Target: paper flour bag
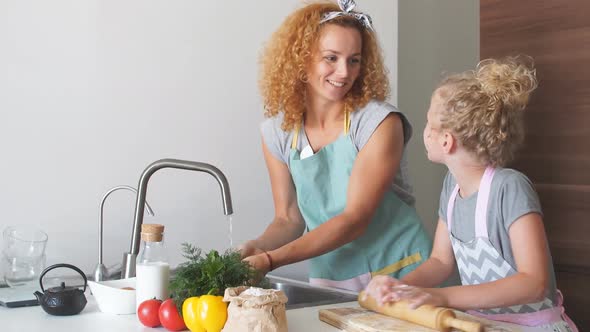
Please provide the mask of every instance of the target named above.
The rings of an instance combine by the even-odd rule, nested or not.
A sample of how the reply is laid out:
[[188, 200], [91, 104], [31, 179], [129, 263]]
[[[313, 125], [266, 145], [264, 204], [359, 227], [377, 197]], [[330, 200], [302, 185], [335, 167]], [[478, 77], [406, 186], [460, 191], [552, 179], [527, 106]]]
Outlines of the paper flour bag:
[[226, 288], [223, 301], [229, 302], [228, 311], [228, 317], [222, 332], [288, 332], [285, 306], [287, 299], [286, 295], [281, 290], [265, 289], [255, 287], [239, 286], [241, 287]]

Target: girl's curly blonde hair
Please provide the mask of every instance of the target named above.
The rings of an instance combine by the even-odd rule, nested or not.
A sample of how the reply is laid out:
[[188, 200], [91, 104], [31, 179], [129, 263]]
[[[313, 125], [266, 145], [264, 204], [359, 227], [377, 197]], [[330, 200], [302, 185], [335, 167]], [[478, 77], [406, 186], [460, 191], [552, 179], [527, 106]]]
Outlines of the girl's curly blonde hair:
[[265, 113], [267, 117], [275, 116], [280, 112], [284, 113], [282, 129], [286, 131], [292, 130], [296, 124], [300, 123], [305, 112], [306, 88], [306, 72], [319, 38], [322, 26], [329, 24], [355, 28], [360, 32], [362, 37], [361, 66], [360, 73], [353, 86], [344, 99], [344, 109], [351, 112], [366, 105], [372, 99], [383, 101], [389, 96], [389, 83], [380, 48], [374, 33], [366, 28], [355, 18], [343, 16], [331, 20], [320, 25], [320, 21], [324, 13], [332, 11], [341, 11], [336, 4], [327, 2], [310, 4], [296, 11], [286, 18], [278, 30], [274, 32], [262, 53], [261, 60], [261, 71], [259, 85], [265, 107]]
[[437, 90], [445, 105], [441, 114], [441, 128], [450, 130], [457, 138], [464, 148], [473, 153], [482, 161], [489, 165], [496, 167], [503, 167], [512, 160], [515, 152], [521, 145], [524, 139], [523, 122], [522, 112], [525, 108], [532, 92], [538, 85], [532, 58], [524, 56], [518, 56], [501, 59], [489, 59], [481, 61], [477, 66], [475, 70], [449, 76], [441, 82]]

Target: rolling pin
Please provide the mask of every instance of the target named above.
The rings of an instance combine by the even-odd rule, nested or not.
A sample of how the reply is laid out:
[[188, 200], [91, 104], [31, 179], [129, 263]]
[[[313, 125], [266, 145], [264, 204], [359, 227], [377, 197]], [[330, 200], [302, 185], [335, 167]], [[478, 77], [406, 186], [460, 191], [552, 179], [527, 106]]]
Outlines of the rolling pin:
[[455, 314], [450, 308], [436, 307], [429, 305], [423, 305], [415, 309], [411, 309], [406, 301], [402, 301], [391, 303], [387, 303], [381, 306], [370, 296], [363, 300], [364, 292], [360, 292], [358, 297], [358, 301], [361, 306], [367, 309], [392, 317], [444, 332], [450, 332], [452, 327], [453, 328], [468, 332], [483, 332], [481, 324], [477, 322], [466, 321], [456, 318]]

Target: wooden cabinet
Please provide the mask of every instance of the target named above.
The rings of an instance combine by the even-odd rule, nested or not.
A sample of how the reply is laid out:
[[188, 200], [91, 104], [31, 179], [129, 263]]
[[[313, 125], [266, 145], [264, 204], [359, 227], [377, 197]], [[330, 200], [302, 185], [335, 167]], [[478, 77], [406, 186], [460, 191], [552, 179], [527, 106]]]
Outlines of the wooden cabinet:
[[527, 132], [525, 146], [512, 166], [527, 174], [535, 184], [543, 206], [545, 225], [556, 271], [557, 284], [565, 296], [566, 311], [582, 331], [590, 331], [590, 18], [590, 0], [480, 0], [480, 55], [482, 59], [522, 53], [532, 56], [535, 60], [540, 84], [525, 114]]

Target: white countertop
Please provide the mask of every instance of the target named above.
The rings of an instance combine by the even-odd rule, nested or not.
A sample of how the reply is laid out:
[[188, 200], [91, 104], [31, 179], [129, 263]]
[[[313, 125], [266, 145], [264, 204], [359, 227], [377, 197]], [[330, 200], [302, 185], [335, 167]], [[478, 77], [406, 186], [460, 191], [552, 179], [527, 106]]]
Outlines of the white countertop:
[[[59, 332], [66, 331], [95, 332], [116, 331], [161, 332], [168, 331], [164, 327], [152, 328], [143, 326], [138, 320], [135, 314], [129, 315], [117, 315], [101, 313], [92, 295], [87, 295], [88, 303], [80, 314], [72, 316], [52, 316], [44, 312], [40, 306], [13, 308], [0, 307], [0, 332], [19, 332], [23, 331], [32, 332]], [[342, 331], [319, 320], [318, 311], [323, 308], [352, 307], [358, 306], [357, 301], [338, 304], [287, 310], [288, 330], [292, 332], [335, 332]], [[494, 325], [504, 327], [499, 331], [508, 331], [531, 332], [535, 330], [531, 328], [518, 328], [510, 324], [496, 322]]]
[[[80, 314], [72, 316], [53, 316], [46, 314], [40, 306], [13, 308], [0, 307], [0, 331], [5, 332], [19, 332], [23, 331], [38, 332], [56, 332], [69, 331], [92, 332], [119, 331], [157, 332], [168, 331], [164, 327], [152, 328], [143, 326], [134, 314], [130, 315], [119, 315], [107, 314], [100, 312], [92, 295], [87, 295], [88, 304]], [[290, 332], [300, 332], [341, 331], [320, 321], [318, 317], [318, 310], [327, 307], [332, 308], [336, 307], [355, 306], [356, 302], [287, 310], [288, 327]]]
[[[87, 304], [80, 314], [72, 316], [53, 316], [48, 314], [39, 306], [15, 308], [7, 308], [0, 305], [0, 332], [18, 332], [22, 331], [33, 332], [54, 332], [69, 331], [92, 332], [117, 331], [159, 332], [168, 330], [162, 327], [156, 328], [145, 327], [140, 323], [135, 314], [127, 315], [118, 315], [102, 313], [98, 308], [94, 297], [90, 293], [89, 287], [86, 291]], [[341, 330], [319, 320], [319, 310], [325, 308], [348, 307], [355, 307], [359, 304], [355, 301], [351, 302], [287, 310], [288, 331], [293, 332], [337, 332]], [[532, 328], [518, 327], [512, 324], [487, 321], [483, 319], [475, 319], [482, 322], [486, 326], [494, 326], [494, 331], [508, 331], [531, 332], [536, 330]], [[273, 281], [287, 281], [293, 284], [309, 285], [304, 282], [272, 276]]]

